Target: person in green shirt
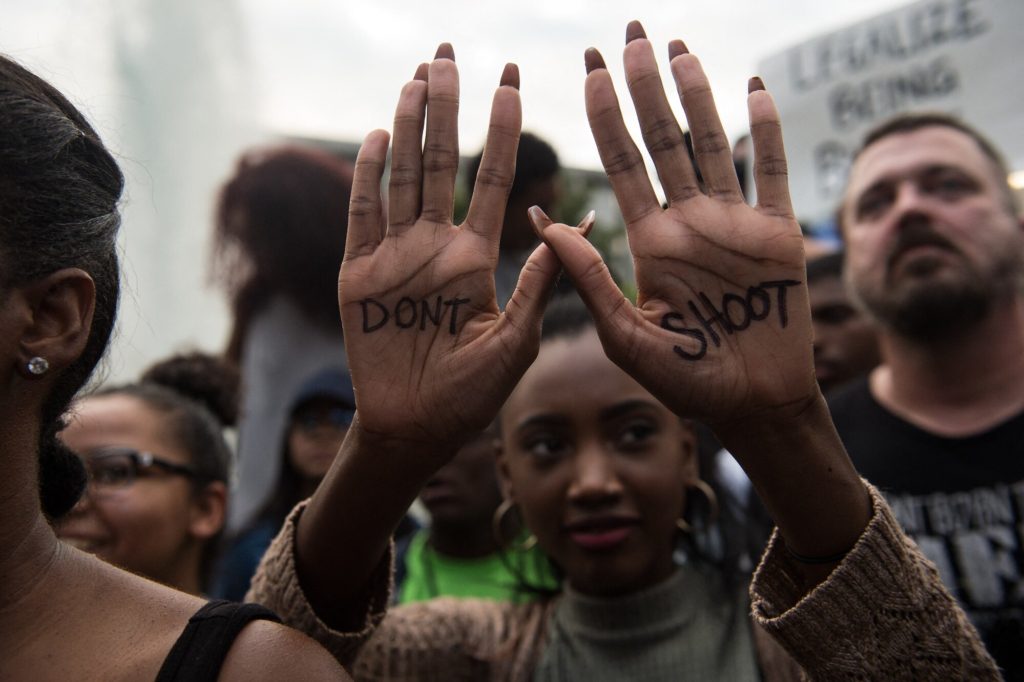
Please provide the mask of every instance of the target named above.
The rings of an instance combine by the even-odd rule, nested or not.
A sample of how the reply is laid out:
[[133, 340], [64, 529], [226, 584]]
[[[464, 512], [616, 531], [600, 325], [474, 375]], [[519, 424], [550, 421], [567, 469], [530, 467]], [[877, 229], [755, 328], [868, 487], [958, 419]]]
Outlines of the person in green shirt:
[[503, 533], [509, 542], [502, 542], [501, 533], [495, 532], [495, 523], [505, 517], [496, 471], [495, 435], [487, 429], [460, 449], [451, 462], [437, 472], [424, 486], [419, 498], [430, 514], [431, 524], [415, 533], [404, 548], [399, 546], [398, 569], [398, 603], [409, 603], [445, 596], [486, 598], [501, 601], [524, 601], [540, 595], [537, 588], [556, 588], [557, 582], [550, 574], [546, 558], [533, 542], [523, 538], [512, 538], [512, 532]]

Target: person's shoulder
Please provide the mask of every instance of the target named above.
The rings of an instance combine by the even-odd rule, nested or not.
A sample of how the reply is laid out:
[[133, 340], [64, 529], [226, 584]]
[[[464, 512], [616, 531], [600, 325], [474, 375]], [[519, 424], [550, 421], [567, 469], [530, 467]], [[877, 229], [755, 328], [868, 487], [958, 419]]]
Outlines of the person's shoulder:
[[291, 679], [314, 680], [347, 680], [351, 679], [338, 662], [319, 644], [304, 634], [283, 625], [267, 620], [256, 620], [246, 626], [239, 634], [224, 661], [219, 680], [272, 680]]

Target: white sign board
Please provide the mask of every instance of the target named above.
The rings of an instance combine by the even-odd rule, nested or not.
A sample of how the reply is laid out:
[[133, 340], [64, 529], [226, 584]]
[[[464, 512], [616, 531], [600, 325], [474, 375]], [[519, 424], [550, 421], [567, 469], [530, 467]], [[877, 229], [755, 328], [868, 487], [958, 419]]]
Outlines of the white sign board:
[[1024, 0], [925, 0], [794, 46], [761, 62], [760, 71], [781, 112], [795, 209], [800, 218], [814, 223], [828, 218], [839, 203], [853, 152], [858, 148], [866, 131], [895, 114], [910, 111], [941, 111], [956, 114], [990, 138], [1005, 156], [1012, 169], [1024, 169], [1024, 67], [1021, 56], [1024, 46]]

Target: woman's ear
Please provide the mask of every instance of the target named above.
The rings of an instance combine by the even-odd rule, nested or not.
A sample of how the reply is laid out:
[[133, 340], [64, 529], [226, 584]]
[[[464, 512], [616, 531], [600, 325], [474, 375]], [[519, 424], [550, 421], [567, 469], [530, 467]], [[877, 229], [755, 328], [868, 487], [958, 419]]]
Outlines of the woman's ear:
[[679, 435], [682, 464], [681, 468], [684, 484], [688, 484], [700, 477], [698, 452], [696, 431], [691, 420], [681, 419], [680, 424], [680, 431]]
[[492, 442], [492, 446], [496, 457], [498, 481], [503, 499], [514, 501], [514, 497], [506, 454], [502, 440], [496, 436]]
[[83, 353], [89, 337], [95, 305], [96, 290], [93, 280], [85, 271], [77, 268], [67, 268], [55, 272], [20, 289], [20, 293], [27, 306], [28, 315], [20, 332], [19, 345], [23, 358], [22, 366], [26, 373], [32, 373], [27, 369], [29, 360], [42, 357], [50, 368], [61, 370], [72, 364]]
[[226, 520], [227, 486], [223, 482], [215, 481], [208, 484], [198, 493], [194, 495], [190, 511], [189, 530], [192, 535], [201, 540], [206, 540], [215, 536], [223, 529]]

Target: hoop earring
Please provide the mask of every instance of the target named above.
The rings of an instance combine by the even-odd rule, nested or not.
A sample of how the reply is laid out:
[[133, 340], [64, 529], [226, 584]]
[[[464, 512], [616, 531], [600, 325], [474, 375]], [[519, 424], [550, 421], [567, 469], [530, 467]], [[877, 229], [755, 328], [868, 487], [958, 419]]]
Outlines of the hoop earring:
[[40, 376], [46, 373], [49, 369], [49, 363], [46, 359], [39, 356], [33, 356], [26, 364], [26, 368], [29, 373], [36, 376]]
[[504, 549], [512, 549], [523, 552], [528, 551], [537, 545], [537, 539], [534, 534], [530, 533], [524, 541], [518, 544], [513, 544], [507, 541], [502, 531], [504, 517], [515, 508], [515, 504], [509, 499], [503, 499], [501, 503], [495, 511], [492, 520], [492, 533], [499, 548]]
[[[711, 486], [704, 479], [697, 478], [688, 488], [697, 489], [704, 495], [707, 501], [709, 509], [707, 524], [712, 526], [717, 522], [720, 510], [716, 494]], [[676, 527], [684, 533], [692, 533], [694, 530], [692, 525], [681, 516], [676, 522]]]

